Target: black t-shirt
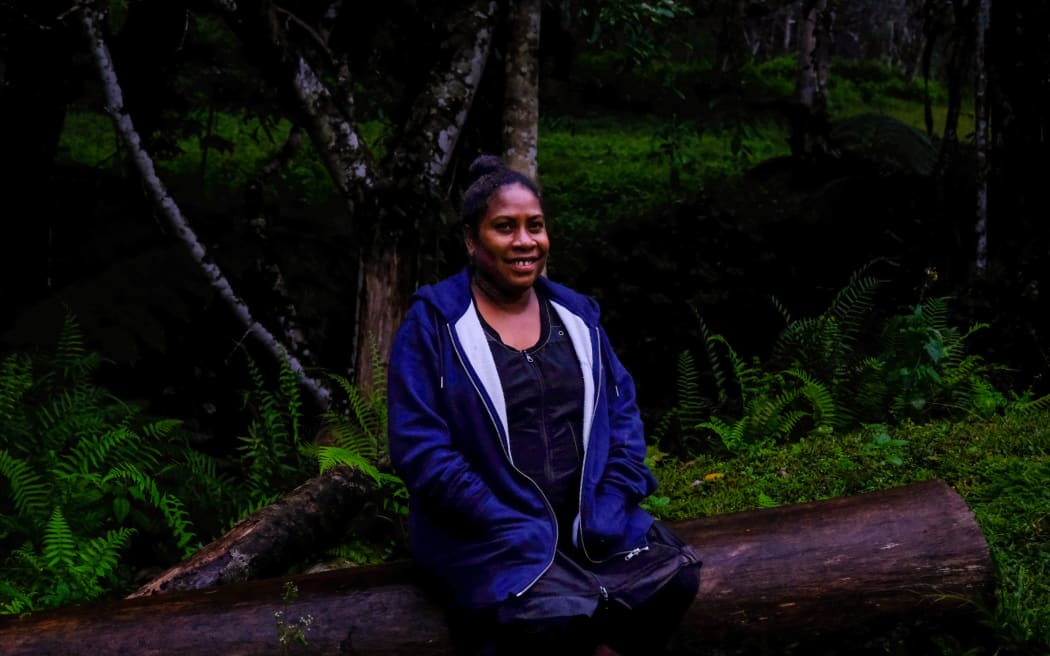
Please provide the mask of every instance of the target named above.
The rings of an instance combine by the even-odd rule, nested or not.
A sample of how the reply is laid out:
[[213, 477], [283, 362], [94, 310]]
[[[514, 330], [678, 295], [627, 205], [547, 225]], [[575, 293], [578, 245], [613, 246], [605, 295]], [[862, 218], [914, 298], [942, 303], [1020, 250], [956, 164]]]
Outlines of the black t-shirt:
[[500, 377], [506, 403], [512, 461], [517, 468], [538, 484], [558, 517], [560, 546], [571, 545], [571, 527], [578, 510], [580, 477], [583, 455], [582, 430], [583, 384], [581, 368], [567, 331], [548, 300], [540, 297], [541, 334], [537, 344], [522, 351], [504, 344], [495, 330], [481, 318]]

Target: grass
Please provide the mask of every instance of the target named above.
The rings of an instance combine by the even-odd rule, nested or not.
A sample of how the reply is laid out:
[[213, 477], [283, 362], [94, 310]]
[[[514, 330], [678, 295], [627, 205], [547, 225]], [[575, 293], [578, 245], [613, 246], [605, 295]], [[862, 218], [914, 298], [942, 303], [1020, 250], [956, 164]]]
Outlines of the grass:
[[[660, 501], [654, 509], [665, 519], [697, 517], [839, 497], [937, 478], [953, 486], [969, 505], [989, 543], [998, 578], [995, 607], [981, 610], [983, 620], [996, 630], [995, 654], [1050, 653], [1050, 413], [1012, 413], [992, 420], [971, 419], [891, 428], [880, 427], [853, 433], [815, 435], [796, 443], [731, 458], [703, 455], [685, 463], [651, 450], [660, 487]], [[886, 430], [894, 440], [893, 454], [878, 446], [877, 435]], [[968, 651], [946, 652], [980, 654], [991, 647], [969, 645]]]
[[697, 122], [644, 117], [627, 120], [605, 116], [545, 118], [540, 123], [538, 166], [546, 200], [558, 222], [558, 230], [590, 235], [611, 222], [622, 222], [646, 215], [710, 184], [739, 174], [763, 160], [788, 153], [786, 134], [781, 126], [770, 121], [733, 128], [706, 129]]

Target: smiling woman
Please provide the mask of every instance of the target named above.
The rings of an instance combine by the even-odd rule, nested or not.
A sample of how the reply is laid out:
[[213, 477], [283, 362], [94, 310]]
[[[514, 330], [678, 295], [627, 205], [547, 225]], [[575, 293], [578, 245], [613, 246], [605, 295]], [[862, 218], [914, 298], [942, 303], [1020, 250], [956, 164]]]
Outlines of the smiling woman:
[[656, 481], [644, 463], [646, 445], [631, 378], [617, 359], [601, 326], [596, 302], [542, 276], [550, 246], [542, 200], [535, 182], [487, 155], [474, 161], [462, 208], [464, 240], [471, 262], [460, 274], [419, 290], [393, 345], [388, 381], [391, 455], [410, 492], [409, 529], [416, 563], [435, 578], [448, 603], [454, 638], [461, 654], [591, 653], [658, 654], [697, 593], [700, 561], [692, 550], [638, 505], [656, 489]]

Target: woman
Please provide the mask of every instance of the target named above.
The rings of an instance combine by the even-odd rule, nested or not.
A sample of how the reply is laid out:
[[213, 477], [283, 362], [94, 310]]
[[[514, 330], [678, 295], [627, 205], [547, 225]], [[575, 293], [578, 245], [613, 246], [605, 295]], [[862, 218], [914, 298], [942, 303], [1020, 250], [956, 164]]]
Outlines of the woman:
[[388, 383], [391, 456], [410, 493], [409, 527], [413, 557], [450, 594], [457, 641], [467, 653], [534, 653], [542, 648], [555, 653], [658, 653], [697, 592], [700, 562], [694, 553], [638, 505], [656, 489], [656, 481], [643, 462], [646, 448], [632, 380], [610, 348], [594, 301], [542, 276], [550, 245], [539, 190], [533, 181], [488, 155], [473, 162], [462, 210], [465, 243], [471, 264], [455, 276], [419, 290], [393, 344]]

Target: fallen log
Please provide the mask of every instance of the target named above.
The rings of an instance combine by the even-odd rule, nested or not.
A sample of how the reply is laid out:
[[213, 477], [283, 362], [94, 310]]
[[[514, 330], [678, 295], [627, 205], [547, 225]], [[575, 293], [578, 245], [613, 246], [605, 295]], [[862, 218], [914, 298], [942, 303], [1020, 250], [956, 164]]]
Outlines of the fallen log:
[[358, 469], [343, 465], [331, 468], [322, 474], [309, 480], [278, 501], [264, 507], [242, 520], [224, 535], [196, 552], [188, 559], [170, 568], [128, 596], [133, 598], [171, 592], [209, 589], [221, 585], [280, 575], [296, 563], [305, 561], [342, 537], [348, 524], [360, 510], [375, 487], [371, 478]]
[[[681, 521], [674, 527], [697, 548], [704, 561], [699, 594], [682, 625], [679, 642], [712, 644], [758, 633], [818, 634], [901, 613], [942, 614], [962, 611], [991, 592], [992, 571], [986, 542], [963, 500], [945, 482], [929, 482], [832, 500]], [[408, 562], [227, 585], [211, 590], [159, 595], [81, 608], [64, 609], [0, 621], [0, 643], [6, 656], [53, 654], [159, 654], [232, 655], [298, 653], [371, 655], [450, 654], [449, 636], [441, 609], [416, 581]]]

